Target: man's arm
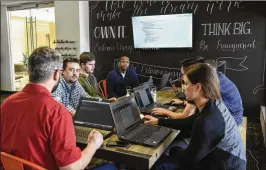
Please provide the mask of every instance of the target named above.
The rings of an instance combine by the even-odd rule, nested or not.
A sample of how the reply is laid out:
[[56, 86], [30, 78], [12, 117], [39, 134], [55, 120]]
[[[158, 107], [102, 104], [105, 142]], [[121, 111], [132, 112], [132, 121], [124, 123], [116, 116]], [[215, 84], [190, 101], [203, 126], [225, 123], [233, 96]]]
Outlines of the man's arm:
[[[102, 135], [97, 132], [95, 138], [95, 133], [89, 135], [88, 140], [88, 145], [81, 153], [80, 149], [76, 145], [75, 134], [71, 116], [67, 112], [65, 108], [61, 108], [53, 113], [50, 118], [47, 122], [48, 126], [52, 128], [49, 129], [50, 147], [52, 152], [55, 160], [60, 170], [79, 170], [83, 169], [88, 165], [97, 149], [99, 148], [102, 143]], [[93, 138], [93, 140], [90, 139]]]
[[97, 149], [100, 147], [103, 142], [103, 138], [101, 134], [95, 130], [94, 130], [89, 134], [88, 139], [88, 144], [86, 148], [82, 151], [82, 155], [80, 159], [77, 161], [64, 167], [61, 167], [58, 169], [63, 170], [74, 170], [85, 169], [85, 168], [90, 162]]
[[89, 95], [80, 84], [81, 83], [77, 82], [77, 85], [79, 89], [80, 96], [83, 97], [91, 98], [92, 96]]
[[139, 84], [139, 80], [137, 75], [135, 71], [135, 70], [132, 69], [132, 82], [131, 87], [137, 87]]
[[87, 146], [82, 152], [82, 155], [80, 159], [77, 161], [73, 163], [63, 167], [59, 167], [60, 170], [82, 170], [86, 168], [86, 167], [90, 162], [92, 158], [96, 151], [96, 148], [94, 146], [90, 145], [91, 146]]
[[88, 83], [86, 79], [82, 78], [79, 78], [78, 81], [80, 85], [81, 85], [85, 92], [91, 96], [95, 95], [95, 94], [92, 88]]
[[107, 81], [106, 82], [107, 88], [108, 98], [116, 97], [117, 99], [118, 95], [114, 92], [114, 80], [115, 82], [114, 78], [115, 79], [111, 73], [109, 73], [107, 77]]

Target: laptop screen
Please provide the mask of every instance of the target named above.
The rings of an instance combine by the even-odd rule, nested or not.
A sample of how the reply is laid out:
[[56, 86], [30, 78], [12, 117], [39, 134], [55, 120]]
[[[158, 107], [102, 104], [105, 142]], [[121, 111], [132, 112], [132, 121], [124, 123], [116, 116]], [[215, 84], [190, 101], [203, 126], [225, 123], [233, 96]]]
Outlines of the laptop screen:
[[131, 95], [131, 96], [121, 99], [118, 101], [111, 104], [111, 108], [113, 116], [114, 124], [115, 122], [116, 130], [118, 135], [122, 135], [126, 134], [130, 127], [131, 127], [136, 124], [138, 124], [141, 120], [140, 116], [140, 112], [135, 100], [134, 95]]
[[141, 85], [143, 86], [139, 86], [135, 88], [133, 88], [135, 96], [136, 96], [136, 99], [140, 108], [143, 108], [149, 105], [154, 103], [154, 102], [149, 86], [146, 84]]
[[87, 98], [84, 98], [80, 100], [80, 103], [75, 115], [74, 119], [74, 123], [77, 125], [83, 125], [89, 127], [107, 130], [112, 130], [114, 126], [110, 108], [110, 103], [108, 102], [104, 102], [94, 101]]
[[162, 88], [166, 87], [166, 85], [169, 79], [170, 75], [170, 73], [166, 74], [164, 74], [161, 79], [160, 81], [160, 85], [159, 83], [158, 89], [164, 89]]

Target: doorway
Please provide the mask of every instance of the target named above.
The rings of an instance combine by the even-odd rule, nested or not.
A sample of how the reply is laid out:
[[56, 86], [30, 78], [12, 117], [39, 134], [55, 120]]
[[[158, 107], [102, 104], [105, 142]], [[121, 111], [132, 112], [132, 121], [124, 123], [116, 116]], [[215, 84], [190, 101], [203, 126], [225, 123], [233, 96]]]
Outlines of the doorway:
[[24, 88], [24, 87], [29, 81], [27, 70], [28, 66], [28, 58], [32, 51], [38, 47], [45, 46], [52, 47], [50, 48], [55, 48], [55, 44], [53, 42], [55, 39], [55, 18], [54, 7], [48, 7], [46, 8], [36, 8], [16, 10], [9, 11], [10, 21], [10, 42], [12, 58], [12, 62], [14, 66], [15, 83], [15, 90], [19, 91]]

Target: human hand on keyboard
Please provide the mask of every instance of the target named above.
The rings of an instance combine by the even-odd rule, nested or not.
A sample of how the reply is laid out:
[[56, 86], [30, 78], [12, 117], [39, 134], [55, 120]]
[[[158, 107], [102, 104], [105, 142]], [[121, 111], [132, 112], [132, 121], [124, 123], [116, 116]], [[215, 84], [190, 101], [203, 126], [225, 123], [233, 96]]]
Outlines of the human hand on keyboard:
[[114, 97], [111, 98], [107, 100], [110, 100], [112, 102], [116, 101], [118, 99]]
[[179, 99], [172, 99], [171, 101], [171, 105], [179, 105], [183, 103], [183, 101]]
[[149, 115], [145, 115], [143, 119], [145, 124], [156, 125], [158, 124], [158, 119], [154, 117]]
[[94, 129], [88, 136], [88, 145], [93, 145], [97, 148], [95, 148], [96, 150], [100, 148], [103, 143], [103, 138], [102, 134]]
[[168, 112], [170, 112], [166, 109], [162, 108], [154, 108], [152, 111], [152, 117], [154, 113], [155, 117], [156, 115], [161, 116], [168, 116]]

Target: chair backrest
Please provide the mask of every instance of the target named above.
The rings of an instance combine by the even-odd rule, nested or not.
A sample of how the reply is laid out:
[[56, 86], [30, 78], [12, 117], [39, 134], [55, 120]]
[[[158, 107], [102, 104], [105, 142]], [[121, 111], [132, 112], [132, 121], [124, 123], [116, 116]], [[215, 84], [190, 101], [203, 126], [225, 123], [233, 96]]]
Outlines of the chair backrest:
[[24, 170], [24, 165], [26, 165], [34, 169], [39, 170], [46, 170], [46, 169], [38, 165], [21, 158], [8, 154], [4, 152], [1, 152], [1, 159], [3, 166], [5, 170]]
[[101, 80], [98, 84], [100, 90], [103, 96], [107, 99], [108, 98], [107, 87], [106, 82], [106, 78], [105, 80]]

